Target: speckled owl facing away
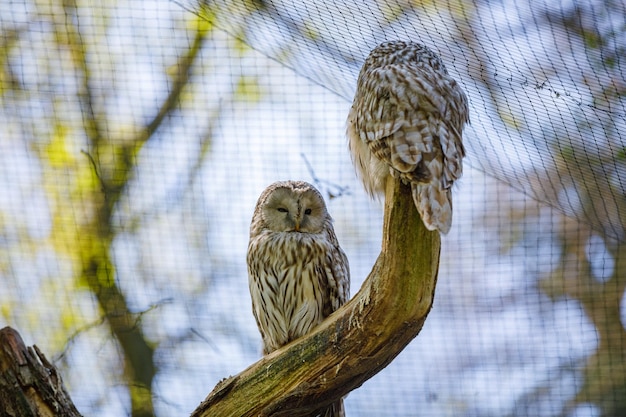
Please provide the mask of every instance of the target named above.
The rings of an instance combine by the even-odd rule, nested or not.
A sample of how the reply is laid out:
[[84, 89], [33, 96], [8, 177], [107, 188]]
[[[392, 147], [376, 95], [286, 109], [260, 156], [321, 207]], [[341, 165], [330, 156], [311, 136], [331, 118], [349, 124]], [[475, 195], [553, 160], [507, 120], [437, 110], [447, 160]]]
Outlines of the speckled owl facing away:
[[[259, 198], [252, 218], [247, 258], [250, 290], [254, 316], [262, 336], [264, 354], [270, 353], [291, 341], [308, 333], [333, 312], [346, 302], [349, 296], [349, 267], [347, 257], [339, 245], [323, 197], [315, 187], [303, 181], [285, 181], [272, 184], [264, 190]], [[328, 407], [317, 411], [314, 415], [339, 417], [344, 415], [342, 399]]]
[[470, 121], [467, 98], [459, 85], [449, 75], [444, 65], [436, 54], [426, 47], [413, 42], [393, 41], [383, 43], [371, 51], [359, 74], [357, 90], [347, 121], [347, 133], [352, 159], [367, 191], [372, 195], [384, 191], [388, 175], [399, 176], [405, 183], [410, 183], [415, 204], [427, 229], [448, 233], [452, 220], [452, 203], [451, 186], [462, 174], [462, 159], [465, 155], [462, 137], [464, 125]]

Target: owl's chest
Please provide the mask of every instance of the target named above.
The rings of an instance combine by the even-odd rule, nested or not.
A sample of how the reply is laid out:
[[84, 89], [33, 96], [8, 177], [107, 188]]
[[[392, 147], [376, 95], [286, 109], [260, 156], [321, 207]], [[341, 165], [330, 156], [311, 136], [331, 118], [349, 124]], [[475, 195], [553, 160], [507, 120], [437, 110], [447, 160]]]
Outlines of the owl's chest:
[[290, 268], [300, 269], [312, 263], [320, 262], [325, 252], [325, 245], [314, 235], [293, 232], [291, 233], [281, 233], [264, 240], [259, 244], [262, 246], [261, 251], [265, 256], [265, 263], [270, 265], [278, 271], [281, 271]]
[[273, 261], [268, 263], [272, 268], [268, 272], [276, 279], [275, 283], [279, 289], [277, 296], [283, 298], [287, 299], [286, 303], [293, 303], [295, 297], [295, 301], [302, 302], [310, 298], [314, 298], [315, 287], [319, 287], [319, 281], [320, 277], [319, 270], [323, 263], [324, 253], [316, 243], [306, 239], [293, 240], [283, 245], [277, 245], [270, 250]]
[[291, 333], [300, 333], [293, 328], [305, 322], [312, 324], [321, 320], [322, 310], [324, 301], [325, 273], [324, 263], [326, 258], [324, 247], [314, 240], [303, 236], [288, 237], [276, 242], [268, 247], [267, 251], [270, 261], [265, 264], [270, 267], [266, 271], [269, 291], [265, 295], [272, 298], [283, 316], [284, 321]]

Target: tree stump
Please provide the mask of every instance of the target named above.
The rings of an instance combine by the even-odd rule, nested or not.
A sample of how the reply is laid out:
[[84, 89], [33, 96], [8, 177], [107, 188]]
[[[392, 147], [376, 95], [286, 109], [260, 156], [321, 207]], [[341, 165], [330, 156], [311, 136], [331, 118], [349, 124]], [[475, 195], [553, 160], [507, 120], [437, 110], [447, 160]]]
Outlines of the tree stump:
[[80, 416], [63, 385], [60, 375], [56, 369], [36, 346], [26, 347], [21, 337], [17, 331], [9, 327], [5, 327], [0, 332], [0, 417], [55, 417], [59, 416], [68, 417]]

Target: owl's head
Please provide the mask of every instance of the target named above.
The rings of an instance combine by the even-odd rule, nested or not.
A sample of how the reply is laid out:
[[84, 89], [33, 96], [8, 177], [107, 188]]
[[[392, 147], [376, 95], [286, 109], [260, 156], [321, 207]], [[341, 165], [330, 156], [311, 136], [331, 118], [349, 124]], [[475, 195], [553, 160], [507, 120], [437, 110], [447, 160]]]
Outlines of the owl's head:
[[321, 233], [331, 220], [322, 196], [316, 188], [310, 184], [302, 181], [286, 181], [273, 183], [261, 194], [255, 212], [255, 217], [260, 215], [263, 220], [264, 228], [277, 232]]
[[416, 42], [397, 40], [383, 42], [373, 49], [368, 56], [361, 70], [360, 78], [362, 78], [362, 74], [391, 66], [411, 66], [415, 69], [421, 67], [426, 64], [433, 69], [447, 73], [445, 67], [437, 55], [430, 49], [426, 46]]

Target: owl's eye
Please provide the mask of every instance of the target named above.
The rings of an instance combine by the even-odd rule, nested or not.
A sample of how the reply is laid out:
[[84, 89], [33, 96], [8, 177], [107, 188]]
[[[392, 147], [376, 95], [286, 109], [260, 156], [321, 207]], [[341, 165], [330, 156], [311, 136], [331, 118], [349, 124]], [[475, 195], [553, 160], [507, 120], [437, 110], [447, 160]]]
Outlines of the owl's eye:
[[306, 214], [304, 215], [310, 215], [312, 212], [313, 211], [309, 208], [307, 208], [304, 213]]
[[278, 210], [278, 211], [283, 213], [287, 213], [289, 211], [286, 208], [280, 207], [276, 209]]

